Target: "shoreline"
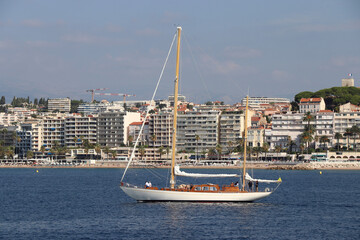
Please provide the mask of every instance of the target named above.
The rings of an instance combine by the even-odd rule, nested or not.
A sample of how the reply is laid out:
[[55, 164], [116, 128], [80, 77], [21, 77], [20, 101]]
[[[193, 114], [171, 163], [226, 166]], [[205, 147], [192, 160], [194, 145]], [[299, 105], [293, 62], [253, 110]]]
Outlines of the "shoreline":
[[[313, 162], [311, 163], [299, 163], [295, 164], [277, 163], [248, 163], [246, 167], [256, 169], [275, 170], [360, 170], [360, 162]], [[0, 168], [62, 168], [75, 169], [98, 168], [125, 168], [127, 163], [98, 163], [96, 164], [70, 165], [26, 165], [22, 164], [10, 165], [0, 165]], [[181, 168], [184, 169], [233, 169], [242, 168], [242, 165], [238, 166], [232, 165], [205, 165], [201, 166], [197, 165], [182, 165]], [[171, 166], [165, 165], [152, 165], [148, 166], [144, 165], [132, 165], [131, 168], [168, 168]]]

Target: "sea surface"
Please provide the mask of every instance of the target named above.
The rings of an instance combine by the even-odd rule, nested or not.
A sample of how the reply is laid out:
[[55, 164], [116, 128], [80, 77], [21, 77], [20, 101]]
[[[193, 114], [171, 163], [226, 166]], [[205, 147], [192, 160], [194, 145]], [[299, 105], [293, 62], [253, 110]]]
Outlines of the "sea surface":
[[[0, 239], [360, 239], [360, 171], [333, 170], [329, 171], [293, 171], [253, 170], [254, 178], [277, 179], [280, 175], [283, 182], [273, 195], [254, 203], [138, 203], [124, 194], [118, 186], [124, 169], [0, 169]], [[142, 185], [148, 180], [157, 186], [166, 181], [167, 169], [130, 169], [124, 181]], [[199, 169], [187, 171], [214, 172], [214, 170]], [[229, 179], [220, 181], [221, 184], [228, 183]], [[215, 180], [206, 180], [206, 182], [215, 182]], [[224, 173], [230, 170], [219, 170]]]

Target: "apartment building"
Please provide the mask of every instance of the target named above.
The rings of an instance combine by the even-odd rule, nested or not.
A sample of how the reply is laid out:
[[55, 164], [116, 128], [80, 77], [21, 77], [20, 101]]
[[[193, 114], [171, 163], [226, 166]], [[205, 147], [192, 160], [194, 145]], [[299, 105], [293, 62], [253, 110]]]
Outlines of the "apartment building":
[[20, 128], [17, 132], [17, 136], [21, 139], [17, 142], [16, 147], [18, 150], [19, 157], [22, 158], [26, 157], [26, 155], [28, 151], [39, 152], [43, 143], [43, 125], [41, 121], [37, 122], [28, 122], [20, 124]]
[[[284, 98], [280, 98], [262, 97], [249, 97], [248, 100], [248, 106], [254, 109], [260, 109], [262, 104], [279, 104], [277, 103], [286, 104], [290, 104], [290, 99]], [[246, 97], [241, 100], [241, 104], [244, 106], [246, 106]]]
[[71, 108], [71, 100], [68, 98], [56, 98], [54, 99], [49, 99], [48, 102], [48, 111], [53, 112], [53, 111], [66, 112], [70, 112]]
[[[134, 122], [130, 124], [128, 128], [128, 137], [127, 141], [130, 142], [130, 135], [132, 138], [132, 142], [135, 143], [140, 133], [141, 128], [143, 124], [143, 122]], [[144, 127], [139, 140], [139, 144], [142, 145], [148, 145], [149, 143], [149, 122], [145, 122]]]
[[20, 114], [21, 115], [17, 114], [9, 113], [0, 112], [0, 125], [8, 126], [12, 126], [11, 125], [19, 122], [23, 122], [25, 120], [25, 116]]
[[289, 140], [294, 141], [299, 147], [301, 139], [301, 135], [304, 131], [305, 126], [303, 122], [304, 114], [298, 113], [289, 113], [285, 114], [274, 114], [272, 117], [272, 127], [270, 141], [270, 148], [273, 149], [277, 146], [286, 147], [288, 144]]
[[[290, 140], [295, 142], [299, 148], [301, 141], [301, 135], [303, 134], [305, 127], [308, 122], [304, 121], [304, 114], [298, 113], [289, 113], [287, 114], [279, 114], [273, 115], [272, 122], [272, 128], [271, 133], [270, 146], [272, 149], [276, 146], [287, 147]], [[314, 118], [310, 123], [315, 129], [315, 133], [313, 137], [315, 138], [315, 148], [319, 147], [320, 145], [319, 139], [323, 136], [325, 136], [330, 140], [330, 144], [325, 144], [330, 147], [333, 139], [334, 133], [334, 112], [325, 110], [313, 114]]]
[[299, 107], [299, 112], [302, 113], [308, 113], [306, 112], [314, 113], [318, 112], [322, 110], [325, 110], [326, 106], [325, 102], [323, 98], [303, 98], [300, 100]]
[[[211, 110], [213, 111], [184, 112], [184, 113], [178, 115], [177, 144], [177, 151], [185, 150], [194, 152], [197, 151], [200, 153], [207, 150], [211, 148], [215, 148], [218, 143], [220, 111]], [[200, 140], [196, 140], [196, 136], [198, 136]]]
[[88, 140], [90, 144], [96, 144], [97, 140], [97, 116], [91, 115], [83, 116], [79, 114], [73, 114], [72, 116], [68, 116], [65, 118], [64, 125], [65, 146], [70, 147], [74, 147], [81, 146], [84, 140]]
[[248, 128], [247, 141], [248, 146], [253, 147], [262, 147], [265, 141], [265, 130], [263, 126], [256, 126]]
[[[334, 131], [335, 133], [339, 133], [343, 136], [346, 131], [346, 129], [350, 129], [351, 127], [355, 125], [359, 127], [360, 127], [360, 112], [342, 112], [340, 113], [335, 113], [334, 120]], [[339, 145], [343, 147], [347, 147], [348, 145], [346, 137], [343, 137], [339, 139]], [[354, 147], [354, 139], [355, 138], [351, 137], [351, 141], [349, 141], [349, 147]], [[356, 146], [360, 146], [360, 139], [356, 136], [355, 141]], [[338, 139], [333, 139], [333, 145], [337, 144]]]
[[165, 112], [161, 112], [159, 113], [150, 115], [149, 122], [149, 146], [152, 147], [161, 147], [159, 146], [167, 147], [171, 147], [172, 143], [173, 115], [172, 113]]
[[102, 146], [115, 147], [124, 146], [128, 138], [128, 127], [131, 123], [140, 121], [140, 113], [132, 112], [126, 112], [111, 111], [107, 112], [103, 112], [99, 114], [98, 118], [97, 133], [98, 133], [97, 137], [98, 143]]
[[48, 150], [55, 146], [55, 145], [64, 146], [65, 142], [65, 133], [64, 128], [65, 116], [62, 114], [59, 114], [55, 115], [50, 115], [43, 118], [43, 144], [47, 150]]
[[[227, 151], [230, 146], [231, 149], [232, 145], [236, 145], [239, 139], [243, 138], [243, 136], [245, 125], [245, 115], [243, 112], [237, 111], [231, 111], [227, 112], [223, 112], [220, 114], [219, 139], [220, 145], [222, 146], [224, 151]], [[251, 127], [251, 116], [252, 116], [254, 112], [252, 111], [248, 111], [248, 119], [247, 126]]]

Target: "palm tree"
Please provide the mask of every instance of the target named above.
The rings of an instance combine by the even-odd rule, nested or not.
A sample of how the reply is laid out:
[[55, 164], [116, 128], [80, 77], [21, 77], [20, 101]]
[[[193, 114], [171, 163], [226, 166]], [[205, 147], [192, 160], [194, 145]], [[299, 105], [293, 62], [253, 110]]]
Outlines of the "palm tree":
[[320, 139], [320, 143], [323, 143], [323, 149], [325, 149], [325, 143], [328, 142], [329, 142], [329, 138], [326, 136], [321, 136]]
[[167, 158], [168, 159], [169, 159], [170, 147], [168, 146], [164, 149], [166, 150]]
[[336, 140], [337, 138], [337, 144], [338, 152], [340, 147], [339, 143], [339, 139], [342, 138], [342, 134], [338, 132], [334, 134], [336, 135], [334, 136]]
[[106, 154], [107, 160], [109, 158], [109, 154], [111, 150], [110, 149], [107, 145], [104, 149], [104, 151]]
[[210, 148], [208, 151], [208, 156], [213, 156], [217, 154], [217, 152], [215, 148]]
[[217, 153], [218, 153], [219, 161], [221, 158], [222, 149], [221, 145], [217, 144], [215, 148]]
[[232, 141], [228, 141], [227, 143], [228, 147], [229, 158], [230, 156], [233, 151], [233, 145], [234, 145]]
[[95, 146], [95, 150], [98, 156], [99, 155], [100, 155], [100, 159], [102, 159], [101, 151], [101, 147], [100, 144], [97, 143]]
[[41, 151], [43, 156], [44, 156], [45, 148], [45, 146], [43, 144], [40, 149], [40, 151]]
[[354, 141], [353, 143], [355, 151], [356, 151], [356, 139], [360, 133], [360, 129], [357, 125], [353, 125], [351, 128], [351, 129], [353, 136], [353, 141]]
[[307, 112], [304, 116], [303, 121], [306, 121], [308, 126], [310, 126], [310, 122], [314, 120], [314, 116], [312, 116], [310, 112]]
[[26, 158], [29, 159], [33, 158], [34, 154], [31, 150], [28, 150], [26, 154]]
[[153, 134], [153, 136], [152, 134], [150, 138], [153, 143], [153, 158], [155, 161], [155, 143], [157, 138], [155, 134]]
[[133, 136], [129, 135], [128, 138], [128, 146], [132, 146], [133, 138]]
[[267, 159], [267, 155], [266, 157], [268, 150], [269, 152], [269, 144], [266, 142], [264, 142], [262, 147], [263, 149], [264, 154], [265, 152], [265, 161]]
[[349, 142], [350, 136], [352, 136], [353, 135], [351, 130], [352, 129], [348, 128], [344, 131], [346, 132], [342, 135], [347, 139], [347, 150], [349, 150]]
[[142, 161], [145, 154], [145, 147], [142, 145], [138, 147], [140, 148], [138, 149], [141, 159]]
[[113, 159], [115, 159], [117, 153], [116, 150], [111, 150], [111, 154]]
[[164, 155], [164, 147], [162, 146], [160, 146], [158, 150], [158, 152], [160, 156], [160, 161], [162, 158], [163, 153]]
[[197, 151], [196, 156], [196, 160], [198, 160], [198, 143], [200, 139], [199, 135], [195, 135], [195, 139], [197, 143], [196, 146]]
[[275, 152], [277, 153], [277, 157], [279, 161], [279, 153], [280, 153], [282, 149], [281, 146], [277, 145], [276, 147], [275, 145]]
[[253, 150], [254, 151], [256, 155], [256, 159], [258, 160], [258, 157], [261, 152], [262, 152], [262, 148], [260, 147], [254, 147]]
[[314, 120], [314, 116], [312, 116], [310, 112], [307, 112], [304, 116], [303, 121], [306, 121], [307, 123], [307, 125], [305, 127], [304, 132], [302, 136], [303, 140], [306, 142], [307, 146], [308, 153], [309, 153], [309, 149], [310, 145], [309, 143], [314, 139], [313, 136], [315, 132], [315, 127], [309, 123]]

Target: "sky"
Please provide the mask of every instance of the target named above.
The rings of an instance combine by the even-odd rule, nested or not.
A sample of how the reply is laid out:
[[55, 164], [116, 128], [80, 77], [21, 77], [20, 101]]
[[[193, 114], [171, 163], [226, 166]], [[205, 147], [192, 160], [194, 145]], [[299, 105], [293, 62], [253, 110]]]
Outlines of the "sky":
[[[180, 94], [185, 95], [190, 102], [201, 103], [218, 100], [230, 104], [238, 102], [247, 94], [253, 97], [283, 97], [293, 99], [296, 94], [303, 91], [315, 91], [341, 85], [341, 79], [352, 73], [356, 86], [360, 86], [360, 0], [272, 0], [255, 0], [251, 1], [233, 0], [224, 1], [200, 0], [164, 1], [150, 0], [112, 0], [103, 1], [79, 0], [43, 1], [0, 0], [0, 95], [10, 102], [13, 97], [50, 98], [67, 97], [89, 101], [91, 96], [86, 89], [109, 88], [102, 93], [118, 93], [135, 95], [127, 100], [145, 100], [151, 98], [163, 66], [177, 26], [182, 26]], [[173, 48], [155, 99], [163, 99], [172, 94], [175, 75], [175, 50]], [[96, 95], [96, 99], [122, 100], [122, 96], [109, 98]]]

